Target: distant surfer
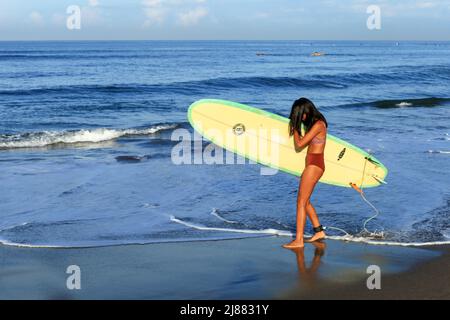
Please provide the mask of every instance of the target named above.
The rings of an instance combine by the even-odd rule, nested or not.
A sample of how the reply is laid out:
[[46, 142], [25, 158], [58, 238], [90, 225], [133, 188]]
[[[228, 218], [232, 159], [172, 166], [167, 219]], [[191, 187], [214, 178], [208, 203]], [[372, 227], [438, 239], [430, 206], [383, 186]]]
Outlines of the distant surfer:
[[314, 52], [310, 55], [313, 56], [322, 56], [326, 54], [323, 52]]
[[[294, 142], [296, 151], [300, 152], [304, 147], [308, 146], [307, 154], [305, 160], [305, 167], [302, 174], [297, 197], [296, 239], [288, 244], [282, 246], [286, 248], [299, 248], [304, 247], [304, 230], [306, 222], [306, 217], [308, 216], [313, 226], [315, 235], [306, 242], [318, 241], [325, 238], [325, 233], [323, 228], [319, 221], [316, 211], [310, 202], [310, 197], [316, 184], [322, 176], [325, 170], [324, 157], [324, 152], [328, 125], [324, 116], [320, 113], [312, 102], [306, 98], [300, 98], [293, 103], [290, 115], [289, 130], [290, 136], [294, 136]], [[305, 130], [305, 135], [301, 136], [301, 128], [303, 122]]]

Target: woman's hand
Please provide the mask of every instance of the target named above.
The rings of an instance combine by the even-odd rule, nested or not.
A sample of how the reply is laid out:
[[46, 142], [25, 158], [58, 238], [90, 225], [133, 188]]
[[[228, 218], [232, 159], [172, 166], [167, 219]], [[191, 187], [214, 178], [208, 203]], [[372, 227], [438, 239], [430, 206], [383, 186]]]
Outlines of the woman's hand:
[[294, 142], [296, 151], [298, 152], [310, 143], [313, 138], [320, 132], [321, 128], [321, 125], [318, 120], [309, 131], [303, 136], [296, 130], [294, 130]]
[[300, 152], [303, 147], [301, 146], [302, 144], [302, 140], [305, 138], [296, 130], [294, 130], [294, 144], [296, 152]]

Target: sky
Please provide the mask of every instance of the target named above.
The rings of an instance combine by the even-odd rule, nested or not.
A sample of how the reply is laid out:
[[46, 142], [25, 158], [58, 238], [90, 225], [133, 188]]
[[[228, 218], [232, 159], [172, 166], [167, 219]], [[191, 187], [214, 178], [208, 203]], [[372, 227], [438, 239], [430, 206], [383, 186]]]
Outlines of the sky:
[[[450, 40], [450, 0], [308, 0], [116, 0], [0, 0], [0, 40]], [[367, 22], [375, 12], [366, 12], [371, 4], [378, 7], [379, 28], [368, 28]], [[73, 21], [73, 6], [79, 9], [79, 28], [67, 28], [67, 20]]]

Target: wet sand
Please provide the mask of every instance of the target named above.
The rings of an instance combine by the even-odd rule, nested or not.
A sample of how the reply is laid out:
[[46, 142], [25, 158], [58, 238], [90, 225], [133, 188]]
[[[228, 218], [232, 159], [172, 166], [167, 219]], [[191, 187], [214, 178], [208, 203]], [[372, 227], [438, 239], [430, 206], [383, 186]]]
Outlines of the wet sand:
[[[188, 242], [73, 249], [24, 248], [0, 246], [0, 299], [311, 299], [423, 299], [450, 298], [450, 284], [448, 272], [450, 265], [450, 247], [419, 248], [380, 246], [329, 240], [321, 244], [307, 244], [304, 250], [288, 250], [280, 247], [290, 239], [283, 237], [264, 237], [258, 238], [194, 242]], [[367, 268], [371, 265], [378, 265], [382, 271], [381, 290], [368, 290], [366, 286]], [[66, 286], [67, 277], [66, 270], [69, 265], [78, 265], [81, 270], [81, 290], [69, 290]]]
[[321, 283], [316, 289], [309, 292], [300, 291], [292, 292], [280, 298], [285, 299], [293, 299], [297, 300], [312, 299], [329, 299], [334, 300], [338, 299], [365, 300], [377, 299], [384, 300], [450, 300], [450, 246], [430, 248], [428, 249], [443, 253], [438, 257], [418, 264], [403, 272], [392, 274], [382, 277], [381, 282], [381, 290], [368, 290], [364, 281], [357, 281], [340, 285], [331, 283]]

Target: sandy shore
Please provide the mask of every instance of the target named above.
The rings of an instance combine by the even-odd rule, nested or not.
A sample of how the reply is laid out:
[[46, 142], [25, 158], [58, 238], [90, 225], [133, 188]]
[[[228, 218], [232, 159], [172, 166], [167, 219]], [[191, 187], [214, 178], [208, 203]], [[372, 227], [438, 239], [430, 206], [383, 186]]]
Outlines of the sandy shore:
[[450, 300], [450, 246], [442, 247], [430, 248], [430, 250], [435, 250], [442, 253], [439, 257], [413, 265], [410, 269], [403, 272], [388, 275], [382, 278], [381, 290], [368, 290], [364, 281], [359, 281], [351, 282], [340, 285], [329, 283], [322, 283], [314, 290], [310, 292], [304, 292], [300, 291], [292, 292], [287, 296], [282, 299], [354, 299], [365, 299], [363, 300], [376, 299], [389, 300], [396, 299], [427, 300], [431, 299]]
[[[0, 299], [306, 299], [313, 298], [334, 299], [415, 298], [421, 299], [450, 298], [450, 251], [449, 247], [427, 248], [414, 248], [377, 246], [328, 240], [325, 244], [307, 245], [304, 251], [293, 251], [284, 249], [280, 246], [289, 240], [283, 236], [219, 241], [191, 242], [76, 249], [43, 249], [0, 246]], [[66, 286], [66, 270], [71, 264], [81, 267], [81, 290], [68, 290]], [[370, 264], [379, 266], [382, 273], [380, 290], [368, 290], [366, 286], [367, 268]]]

